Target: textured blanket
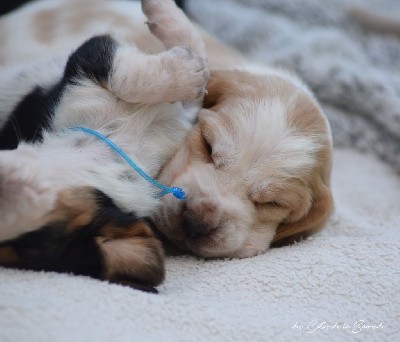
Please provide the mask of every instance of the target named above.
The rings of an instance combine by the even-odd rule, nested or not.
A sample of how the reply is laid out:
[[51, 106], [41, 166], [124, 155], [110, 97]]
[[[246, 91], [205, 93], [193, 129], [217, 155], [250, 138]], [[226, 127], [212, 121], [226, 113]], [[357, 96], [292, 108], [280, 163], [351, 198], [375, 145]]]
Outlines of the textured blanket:
[[[0, 269], [0, 341], [86, 341], [386, 341], [400, 341], [400, 178], [396, 172], [400, 166], [398, 158], [399, 144], [399, 91], [400, 42], [395, 38], [365, 33], [343, 13], [343, 1], [333, 0], [256, 0], [242, 1], [190, 0], [187, 8], [201, 23], [226, 41], [262, 60], [291, 67], [300, 73], [312, 86], [323, 103], [333, 125], [336, 144], [354, 148], [336, 150], [334, 157], [333, 185], [336, 210], [325, 230], [310, 239], [291, 246], [270, 250], [266, 254], [249, 259], [204, 261], [193, 257], [172, 257], [167, 260], [167, 278], [158, 295], [148, 294], [84, 277]], [[369, 150], [392, 164], [382, 164], [374, 155], [363, 155], [353, 147]], [[399, 3], [395, 1], [378, 1], [382, 4]]]
[[16, 341], [83, 341], [230, 341], [400, 341], [400, 267], [400, 204], [399, 199], [400, 179], [394, 172], [371, 157], [362, 156], [352, 151], [336, 151], [333, 184], [335, 190], [336, 212], [329, 226], [317, 236], [292, 246], [271, 250], [262, 256], [241, 260], [204, 261], [191, 257], [175, 257], [167, 260], [167, 280], [159, 289], [159, 295], [149, 294], [83, 277], [77, 277], [52, 273], [39, 273], [0, 269], [0, 342]]

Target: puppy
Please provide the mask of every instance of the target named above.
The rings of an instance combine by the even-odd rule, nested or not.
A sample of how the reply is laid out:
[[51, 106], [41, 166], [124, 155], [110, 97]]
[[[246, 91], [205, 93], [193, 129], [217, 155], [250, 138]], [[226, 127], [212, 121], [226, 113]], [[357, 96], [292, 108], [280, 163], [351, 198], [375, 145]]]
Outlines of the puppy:
[[[205, 62], [204, 45], [199, 35], [173, 1], [142, 0], [142, 5], [152, 31], [162, 42], [167, 50], [153, 55], [146, 54], [117, 35], [105, 34], [92, 37], [75, 50], [69, 57], [53, 60], [53, 55], [44, 63], [34, 60], [31, 66], [11, 65], [4, 58], [0, 89], [0, 143], [2, 149], [10, 149], [0, 153], [0, 241], [0, 266], [48, 270], [87, 275], [144, 289], [150, 289], [161, 282], [164, 276], [163, 252], [162, 247], [145, 218], [155, 211], [158, 204], [157, 191], [126, 164], [124, 160], [99, 139], [84, 132], [68, 129], [78, 125], [98, 131], [120, 147], [152, 177], [156, 176], [182, 143], [191, 127], [203, 97], [209, 74]], [[1, 20], [4, 27], [15, 22], [12, 15]], [[21, 10], [21, 16], [36, 10], [35, 4]], [[37, 8], [50, 3], [37, 3]]]
[[283, 71], [247, 64], [228, 70], [212, 70], [204, 104], [206, 108], [200, 111], [198, 121], [187, 140], [172, 160], [163, 170], [160, 176], [161, 181], [185, 187], [188, 197], [183, 204], [164, 197], [162, 207], [155, 215], [155, 222], [168, 239], [183, 249], [204, 257], [250, 257], [264, 252], [272, 245], [278, 246], [303, 238], [319, 230], [327, 220], [332, 208], [332, 199], [330, 187], [331, 155], [332, 146], [329, 125], [313, 95], [298, 78]]
[[[184, 187], [187, 195], [186, 201], [179, 202], [170, 197], [164, 197], [160, 208], [152, 213], [152, 219], [160, 234], [179, 248], [203, 257], [248, 257], [264, 252], [271, 246], [283, 245], [305, 237], [321, 229], [328, 218], [333, 206], [330, 185], [332, 143], [329, 125], [313, 94], [301, 80], [288, 72], [255, 64], [202, 31], [201, 36], [205, 42], [208, 62], [212, 70], [203, 109], [199, 113], [197, 123], [175, 155], [159, 173], [158, 179], [166, 184]], [[55, 55], [61, 44], [71, 45], [78, 40], [97, 31], [106, 23], [113, 26], [118, 26], [128, 39], [135, 42], [144, 51], [155, 53], [160, 51], [161, 46], [143, 27], [143, 17], [128, 21], [125, 13], [132, 13], [133, 2], [97, 2], [95, 7], [88, 1], [80, 3], [78, 12], [75, 3], [45, 2], [34, 9], [19, 12], [7, 22], [0, 23], [0, 32], [14, 31], [15, 25], [27, 25], [21, 29], [31, 49], [27, 49], [5, 40], [0, 47], [0, 62], [12, 65], [28, 59], [36, 59], [45, 51], [50, 51]], [[57, 31], [65, 32], [66, 36], [57, 41]], [[54, 19], [59, 19], [60, 26], [55, 30]], [[154, 32], [158, 25], [150, 25]]]

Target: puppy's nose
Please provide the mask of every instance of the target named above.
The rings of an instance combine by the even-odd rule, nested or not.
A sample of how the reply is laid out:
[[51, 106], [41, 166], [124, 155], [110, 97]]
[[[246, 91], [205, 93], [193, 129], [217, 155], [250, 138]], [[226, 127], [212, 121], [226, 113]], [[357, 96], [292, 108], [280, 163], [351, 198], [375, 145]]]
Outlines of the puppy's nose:
[[186, 236], [190, 238], [196, 238], [200, 237], [207, 236], [211, 230], [211, 228], [207, 225], [202, 222], [199, 219], [185, 211], [183, 215], [183, 230]]

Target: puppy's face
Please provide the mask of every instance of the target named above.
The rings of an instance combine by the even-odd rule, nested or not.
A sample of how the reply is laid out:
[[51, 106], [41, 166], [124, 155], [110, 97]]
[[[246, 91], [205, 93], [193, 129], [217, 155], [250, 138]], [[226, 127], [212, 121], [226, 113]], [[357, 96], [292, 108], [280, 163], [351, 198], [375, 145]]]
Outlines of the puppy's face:
[[179, 202], [168, 196], [163, 199], [164, 204], [156, 218], [160, 231], [171, 241], [180, 247], [205, 257], [248, 257], [264, 252], [272, 243], [281, 244], [316, 231], [324, 224], [331, 210], [332, 203], [329, 181], [331, 165], [331, 145], [329, 126], [319, 107], [308, 93], [284, 79], [277, 76], [256, 75], [237, 71], [220, 71], [212, 73], [204, 108], [199, 115], [198, 122], [185, 144], [165, 169], [160, 177], [163, 182], [179, 185], [186, 191], [187, 201]]

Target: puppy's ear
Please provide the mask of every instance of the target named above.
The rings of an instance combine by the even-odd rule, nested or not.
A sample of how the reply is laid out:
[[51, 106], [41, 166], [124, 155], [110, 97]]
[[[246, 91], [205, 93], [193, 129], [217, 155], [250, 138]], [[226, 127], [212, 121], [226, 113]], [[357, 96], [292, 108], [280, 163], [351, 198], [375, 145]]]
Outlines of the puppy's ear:
[[55, 208], [42, 219], [42, 226], [15, 239], [0, 243], [0, 266], [24, 269], [40, 270], [62, 272], [84, 275], [152, 292], [156, 291], [153, 287], [158, 285], [163, 281], [165, 272], [164, 265], [164, 251], [161, 243], [155, 235], [148, 221], [137, 217], [132, 213], [127, 213], [123, 211], [104, 193], [96, 189], [88, 187], [79, 187], [65, 190], [59, 193], [58, 200]]
[[313, 191], [312, 204], [307, 214], [301, 218], [296, 220], [283, 222], [278, 227], [274, 238], [270, 247], [279, 247], [307, 237], [319, 231], [322, 227], [329, 217], [332, 210], [333, 204], [332, 194], [328, 185], [322, 179], [318, 179], [313, 186]]

